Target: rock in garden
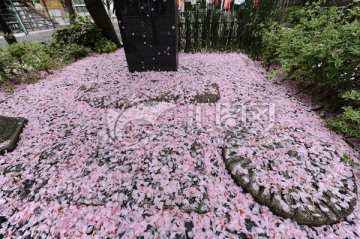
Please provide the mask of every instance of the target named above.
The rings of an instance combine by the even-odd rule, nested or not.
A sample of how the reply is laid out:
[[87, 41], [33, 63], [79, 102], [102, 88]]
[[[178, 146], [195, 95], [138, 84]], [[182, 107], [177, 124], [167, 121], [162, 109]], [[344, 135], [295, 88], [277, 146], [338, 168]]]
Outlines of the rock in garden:
[[220, 100], [220, 89], [218, 84], [214, 83], [211, 83], [207, 85], [206, 89], [202, 92], [194, 96], [194, 103], [215, 103]]
[[16, 146], [19, 139], [19, 137], [27, 121], [25, 118], [17, 117], [16, 118], [10, 117], [0, 116], [0, 154], [14, 150]]
[[[189, 84], [189, 82], [185, 82], [178, 80], [163, 80], [139, 79], [143, 82], [136, 82], [130, 77], [122, 79], [121, 81], [111, 81], [103, 83], [98, 83], [87, 85], [83, 85], [78, 89], [77, 100], [87, 102], [90, 106], [98, 108], [108, 108], [126, 109], [141, 103], [157, 101], [158, 102], [162, 102], [186, 104], [209, 103], [217, 103], [220, 99], [220, 89], [218, 84], [208, 81], [198, 82], [201, 86]], [[129, 88], [134, 90], [131, 92], [128, 91]]]
[[269, 132], [258, 135], [250, 133], [243, 129], [233, 130], [227, 134], [223, 155], [226, 166], [237, 184], [252, 195], [257, 202], [269, 207], [274, 213], [285, 218], [289, 218], [299, 223], [314, 226], [328, 225], [339, 222], [352, 213], [355, 207], [357, 188], [351, 166], [342, 161], [342, 156], [337, 153], [336, 145], [330, 145], [324, 142], [318, 137], [304, 132], [300, 129], [284, 127], [278, 127]]

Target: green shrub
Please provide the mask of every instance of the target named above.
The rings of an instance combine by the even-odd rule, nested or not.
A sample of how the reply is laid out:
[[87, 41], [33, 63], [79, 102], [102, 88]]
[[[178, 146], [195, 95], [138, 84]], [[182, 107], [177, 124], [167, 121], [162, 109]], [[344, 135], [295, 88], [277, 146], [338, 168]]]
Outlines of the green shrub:
[[343, 107], [344, 112], [336, 117], [332, 118], [327, 121], [327, 126], [335, 130], [340, 130], [348, 135], [352, 137], [360, 137], [360, 110], [359, 108], [355, 109], [354, 108], [350, 106], [345, 106], [347, 107]]
[[343, 106], [343, 113], [327, 121], [327, 126], [335, 130], [340, 130], [352, 137], [360, 137], [360, 90], [353, 90], [345, 92], [340, 96], [344, 99], [351, 105], [349, 106]]
[[327, 90], [333, 95], [337, 93], [347, 92], [340, 95], [346, 100], [338, 99], [343, 106], [343, 113], [333, 119], [328, 121], [328, 125], [335, 129], [339, 129], [352, 136], [360, 137], [360, 113], [358, 108], [346, 97], [356, 95], [353, 90], [360, 89], [360, 13], [360, 9], [359, 4], [351, 5], [344, 9], [334, 7], [328, 8], [322, 8], [318, 2], [301, 9], [297, 9], [291, 14], [289, 14], [290, 21], [282, 24], [276, 23], [272, 23], [269, 27], [265, 29], [262, 35], [263, 45], [263, 55], [264, 61], [268, 66], [275, 62], [281, 62], [281, 68], [276, 71], [274, 75], [282, 73], [286, 73], [288, 79], [293, 79], [303, 83], [313, 82], [309, 85], [315, 85]]
[[265, 33], [263, 38], [265, 49], [264, 55], [267, 63], [272, 63], [274, 57], [281, 62], [282, 66], [279, 72], [285, 72], [290, 73], [289, 78], [296, 79], [310, 78], [326, 84], [346, 89], [354, 86], [354, 78], [359, 78], [359, 73], [356, 69], [360, 64], [360, 28], [359, 21], [347, 22], [344, 16], [347, 13], [336, 8], [324, 9], [315, 9], [308, 10], [317, 14], [315, 18], [302, 18], [301, 23], [291, 28], [274, 24], [272, 30]]
[[63, 46], [63, 45], [67, 45], [74, 44], [84, 46], [95, 50], [96, 42], [102, 40], [103, 36], [100, 29], [98, 29], [94, 23], [88, 18], [80, 18], [82, 17], [76, 19], [74, 23], [68, 26], [62, 27], [55, 30], [52, 36], [56, 44]]
[[41, 71], [48, 71], [51, 69], [62, 67], [63, 65], [74, 61], [87, 55], [92, 50], [89, 48], [81, 45], [71, 44], [61, 46], [58, 44], [52, 44], [50, 45], [38, 42], [25, 42], [23, 43], [13, 44], [5, 49], [0, 49], [0, 85], [10, 89], [12, 85], [24, 82], [29, 83], [34, 82], [39, 79]]
[[[45, 70], [47, 71], [53, 67], [53, 60], [51, 56], [47, 52], [47, 45], [39, 42], [24, 42], [26, 43], [14, 44], [10, 45], [8, 49], [12, 57], [19, 61], [19, 63], [23, 63], [25, 67], [29, 67], [27, 68], [36, 71]], [[22, 56], [18, 55], [18, 53], [22, 53]]]
[[63, 56], [66, 60], [70, 61], [74, 61], [84, 57], [88, 55], [91, 51], [92, 50], [88, 47], [80, 45], [72, 44], [68, 44], [70, 45], [66, 45], [64, 49], [63, 47], [63, 51], [64, 55]]
[[33, 82], [39, 79], [41, 70], [49, 72], [50, 69], [58, 68], [86, 56], [92, 51], [100, 53], [115, 51], [117, 48], [115, 44], [104, 38], [101, 32], [89, 18], [77, 18], [73, 25], [68, 26], [55, 30], [53, 34], [53, 40], [51, 44], [35, 42], [28, 42], [9, 45], [8, 49], [0, 49], [0, 87], [5, 87], [11, 89], [12, 85], [24, 82]]
[[[354, 85], [354, 78], [359, 78], [359, 72], [357, 68], [360, 64], [360, 24], [358, 20], [348, 22], [347, 15], [351, 12], [348, 10], [340, 10], [336, 8], [323, 9], [317, 6], [304, 11], [303, 16], [298, 24], [293, 27], [289, 27], [276, 24], [272, 25], [272, 30], [263, 34], [263, 41], [266, 46], [264, 49], [264, 55], [266, 63], [272, 63], [275, 59], [281, 62], [282, 66], [278, 73], [284, 72], [289, 73], [289, 79], [312, 79], [324, 84], [334, 86], [340, 89], [351, 89]], [[310, 18], [308, 15], [314, 15]]]
[[43, 70], [47, 71], [53, 67], [54, 60], [47, 52], [47, 45], [37, 42], [23, 42], [25, 43], [14, 44], [10, 45], [7, 49], [2, 49], [0, 52], [1, 56], [0, 59], [0, 66], [1, 83], [5, 84], [14, 83], [14, 84], [22, 82], [33, 82], [39, 78], [39, 72]]
[[292, 7], [288, 9], [287, 9], [285, 22], [289, 24], [294, 25], [299, 24], [301, 19], [303, 16], [304, 12], [304, 8], [303, 7], [295, 6], [297, 7]]
[[62, 63], [69, 63], [77, 60], [86, 56], [91, 52], [90, 48], [85, 46], [74, 44], [70, 44], [61, 46], [61, 45], [52, 43], [49, 47], [49, 51], [51, 55], [57, 59]]
[[104, 38], [102, 38], [102, 39], [96, 42], [95, 45], [95, 51], [98, 53], [107, 53], [112, 52], [117, 50], [117, 46], [111, 41]]
[[14, 81], [14, 83], [20, 83], [16, 77], [14, 77], [17, 71], [16, 69], [17, 67], [17, 63], [13, 62], [10, 53], [6, 50], [8, 49], [0, 49], [0, 85], [6, 84], [9, 81]]

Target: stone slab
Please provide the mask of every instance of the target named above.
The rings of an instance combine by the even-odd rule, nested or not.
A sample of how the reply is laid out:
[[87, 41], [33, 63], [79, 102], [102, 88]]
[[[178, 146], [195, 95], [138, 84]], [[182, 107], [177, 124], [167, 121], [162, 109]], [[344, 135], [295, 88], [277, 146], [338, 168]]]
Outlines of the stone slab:
[[0, 116], [0, 155], [13, 150], [16, 148], [19, 137], [27, 121], [27, 119], [19, 117], [12, 117]]
[[[245, 130], [233, 131], [228, 133], [223, 153], [225, 164], [234, 181], [253, 197], [255, 201], [266, 206], [275, 214], [285, 218], [290, 218], [298, 223], [313, 226], [329, 225], [340, 222], [354, 211], [356, 204], [357, 185], [351, 166], [342, 161], [341, 156], [337, 154], [337, 150], [323, 142], [318, 137], [310, 145], [298, 129], [285, 128], [269, 133], [269, 136], [261, 136], [250, 133]], [[278, 141], [270, 135], [282, 135], [283, 139]], [[316, 138], [313, 135], [306, 138]], [[322, 149], [317, 152], [313, 149]]]
[[[152, 83], [154, 88], [156, 88], [157, 94], [146, 96], [142, 94], [134, 94], [134, 96], [117, 94], [111, 91], [113, 90], [111, 89], [123, 87], [121, 82], [114, 82], [110, 83], [108, 82], [104, 84], [97, 83], [89, 86], [82, 85], [78, 90], [77, 100], [86, 102], [91, 106], [97, 108], [104, 108], [109, 109], [113, 108], [118, 109], [125, 109], [130, 108], [142, 103], [151, 102], [163, 102], [174, 103], [177, 101], [184, 104], [200, 104], [205, 103], [209, 104], [218, 102], [221, 97], [220, 88], [218, 84], [214, 82], [205, 82], [202, 91], [195, 92], [197, 91], [185, 83], [181, 83], [181, 87], [179, 86], [176, 88], [183, 89], [175, 93], [168, 89], [162, 88], [161, 83], [156, 82]], [[141, 92], [146, 91], [140, 87], [142, 86], [134, 85], [134, 92]]]

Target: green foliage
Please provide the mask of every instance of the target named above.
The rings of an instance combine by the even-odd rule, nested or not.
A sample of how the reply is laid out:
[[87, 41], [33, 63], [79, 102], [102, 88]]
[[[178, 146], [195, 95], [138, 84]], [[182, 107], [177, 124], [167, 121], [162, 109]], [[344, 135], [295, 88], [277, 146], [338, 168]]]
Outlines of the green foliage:
[[95, 52], [100, 53], [107, 53], [112, 52], [117, 50], [117, 46], [111, 41], [106, 39], [107, 38], [102, 38], [102, 39], [96, 42], [95, 45]]
[[103, 36], [100, 29], [98, 29], [94, 23], [88, 18], [79, 17], [75, 19], [74, 23], [68, 26], [62, 27], [55, 30], [52, 36], [56, 44], [63, 46], [63, 45], [67, 45], [74, 44], [84, 46], [89, 48], [95, 51], [96, 42], [102, 40]]
[[92, 50], [100, 53], [116, 51], [117, 47], [114, 43], [104, 38], [100, 31], [90, 19], [81, 17], [76, 19], [74, 24], [55, 30], [53, 34], [53, 40], [51, 44], [35, 42], [28, 42], [9, 45], [8, 49], [0, 49], [0, 87], [5, 87], [11, 91], [12, 84], [27, 83], [33, 82], [40, 78], [41, 71], [49, 72], [50, 69], [59, 68], [66, 64], [70, 63], [88, 55]]
[[264, 61], [268, 66], [276, 62], [281, 62], [281, 68], [275, 72], [276, 74], [287, 73], [287, 79], [294, 79], [300, 82], [311, 81], [318, 86], [342, 93], [339, 102], [343, 102], [343, 113], [327, 122], [328, 126], [334, 129], [340, 130], [351, 136], [360, 137], [360, 121], [359, 98], [360, 92], [356, 89], [360, 89], [360, 8], [358, 4], [351, 5], [343, 9], [335, 7], [323, 8], [319, 3], [315, 3], [303, 8], [295, 8], [292, 13], [288, 13], [288, 22], [281, 24], [273, 22], [269, 24], [268, 28], [264, 28], [262, 36], [263, 44], [263, 53]]
[[[360, 64], [360, 24], [358, 20], [360, 13], [359, 7], [342, 10], [334, 7], [325, 9], [316, 4], [308, 8], [304, 8], [296, 11], [298, 15], [299, 23], [291, 27], [280, 25], [275, 23], [271, 25], [270, 31], [263, 32], [263, 41], [265, 46], [263, 55], [266, 63], [271, 64], [275, 60], [281, 62], [282, 66], [278, 73], [284, 72], [289, 73], [289, 79], [313, 79], [327, 85], [333, 86], [339, 89], [350, 89], [358, 84], [355, 79], [359, 79], [360, 73], [358, 67]], [[359, 15], [354, 19], [354, 12], [358, 12]]]
[[301, 18], [303, 14], [303, 7], [298, 7], [292, 7], [286, 10], [286, 15], [285, 22], [291, 24], [295, 25], [300, 23]]
[[53, 44], [55, 43], [51, 44], [49, 48], [50, 54], [54, 57], [58, 59], [63, 63], [66, 63], [75, 61], [88, 55], [91, 51], [90, 47], [86, 47], [81, 45], [74, 44], [70, 44], [61, 46], [58, 44]]
[[356, 166], [360, 167], [360, 163], [358, 163], [350, 159], [349, 155], [345, 154], [344, 154], [342, 158], [342, 160], [346, 163], [350, 164], [352, 166]]
[[360, 90], [351, 90], [341, 94], [341, 97], [347, 101], [352, 106], [345, 106], [341, 109], [343, 109], [343, 113], [327, 121], [327, 126], [335, 130], [340, 130], [352, 137], [360, 137]]
[[39, 71], [43, 70], [47, 71], [53, 67], [54, 59], [48, 54], [47, 49], [47, 45], [37, 42], [27, 42], [23, 43], [15, 44], [10, 45], [7, 49], [1, 49], [0, 52], [0, 75], [1, 77], [0, 84], [17, 83], [24, 82], [33, 82], [39, 78]]
[[[84, 53], [89, 49], [98, 53], [106, 53], [114, 51], [117, 49], [117, 46], [112, 42], [106, 39], [103, 35], [101, 31], [90, 18], [77, 17], [73, 24], [58, 29], [54, 31], [53, 36], [56, 45], [64, 46], [70, 48], [69, 52], [75, 53], [79, 53], [82, 58], [82, 53]], [[75, 51], [75, 50], [72, 46], [76, 46], [74, 45], [83, 46], [79, 51]]]
[[[262, 41], [263, 45], [262, 50], [262, 57], [266, 65], [269, 66], [276, 62], [280, 60], [279, 57], [279, 51], [278, 46], [283, 39], [282, 35], [278, 34], [280, 33], [278, 32], [282, 30], [277, 22], [271, 21], [268, 26], [262, 25]], [[274, 76], [276, 76], [275, 72], [270, 73]], [[272, 30], [267, 30], [270, 29]]]
[[351, 90], [346, 92], [345, 91], [342, 95], [342, 99], [343, 98], [347, 100], [351, 100], [355, 102], [353, 103], [359, 103], [360, 105], [360, 91], [358, 90]]
[[355, 109], [350, 106], [346, 106], [348, 107], [343, 107], [344, 112], [341, 114], [327, 121], [327, 125], [331, 128], [335, 130], [340, 130], [350, 136], [355, 137], [360, 137], [360, 109]]
[[48, 72], [52, 69], [61, 67], [65, 64], [76, 60], [87, 55], [91, 51], [90, 48], [73, 44], [62, 46], [54, 44], [49, 45], [44, 43], [36, 42], [23, 42], [25, 43], [12, 44], [6, 49], [0, 49], [0, 87], [4, 87], [11, 91], [12, 85], [22, 83], [31, 83], [37, 81], [40, 77], [42, 71]]

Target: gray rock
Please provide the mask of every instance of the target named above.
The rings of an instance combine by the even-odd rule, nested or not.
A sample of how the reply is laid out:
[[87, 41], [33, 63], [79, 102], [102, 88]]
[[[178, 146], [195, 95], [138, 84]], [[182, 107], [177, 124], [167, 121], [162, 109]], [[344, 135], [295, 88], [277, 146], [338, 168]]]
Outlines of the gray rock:
[[186, 91], [179, 93], [174, 93], [170, 91], [161, 91], [160, 89], [158, 95], [144, 99], [140, 97], [136, 97], [136, 101], [132, 101], [126, 98], [118, 98], [115, 102], [111, 100], [112, 96], [108, 95], [97, 97], [96, 94], [98, 88], [103, 86], [99, 84], [94, 84], [88, 87], [82, 85], [78, 90], [77, 100], [87, 102], [91, 107], [102, 108], [108, 108], [127, 109], [136, 105], [148, 102], [167, 102], [172, 103], [180, 99], [184, 103], [194, 104], [201, 103], [217, 103], [220, 99], [220, 89], [217, 83], [207, 82], [205, 86], [205, 90], [195, 95], [188, 95]]
[[0, 154], [11, 151], [15, 149], [21, 133], [27, 121], [25, 118], [15, 117], [17, 118], [10, 117], [0, 116]]
[[[314, 226], [319, 226], [333, 224], [342, 220], [354, 211], [356, 203], [356, 197], [357, 189], [354, 176], [351, 167], [340, 161], [336, 161], [336, 157], [342, 158], [333, 154], [337, 166], [342, 168], [344, 173], [339, 176], [337, 184], [336, 193], [326, 190], [321, 193], [319, 189], [319, 185], [325, 185], [323, 179], [333, 176], [331, 171], [324, 170], [324, 165], [333, 164], [324, 160], [314, 160], [299, 153], [289, 150], [287, 156], [299, 167], [310, 164], [314, 167], [304, 169], [308, 174], [308, 178], [310, 178], [311, 191], [306, 199], [296, 197], [302, 190], [297, 186], [292, 188], [291, 194], [283, 188], [277, 189], [271, 187], [269, 182], [259, 185], [256, 181], [263, 175], [279, 175], [289, 184], [297, 180], [301, 176], [297, 175], [288, 176], [292, 173], [288, 172], [281, 167], [281, 163], [276, 165], [276, 159], [263, 160], [267, 163], [263, 165], [258, 161], [252, 160], [253, 156], [246, 153], [241, 153], [245, 146], [252, 149], [248, 142], [252, 140], [261, 146], [261, 142], [272, 142], [268, 138], [262, 139], [241, 130], [236, 133], [232, 132], [228, 133], [225, 146], [223, 149], [223, 156], [226, 167], [237, 184], [242, 187], [245, 191], [251, 194], [255, 201], [268, 207], [274, 213], [285, 218], [289, 218], [300, 224], [304, 224]], [[254, 157], [261, 157], [266, 155], [265, 151], [274, 151], [267, 146], [265, 147], [257, 146], [258, 150], [254, 151]], [[301, 146], [301, 143], [294, 132], [290, 131], [283, 131], [288, 135]], [[287, 150], [287, 147], [275, 142], [277, 148]], [[320, 193], [320, 200], [314, 200], [314, 193]], [[325, 158], [320, 155], [327, 152], [324, 145], [324, 152], [319, 152], [319, 158]], [[262, 165], [260, 169], [258, 165]]]
[[194, 103], [215, 103], [220, 100], [220, 89], [218, 84], [214, 83], [210, 83], [205, 91], [201, 93], [196, 95], [193, 100]]

